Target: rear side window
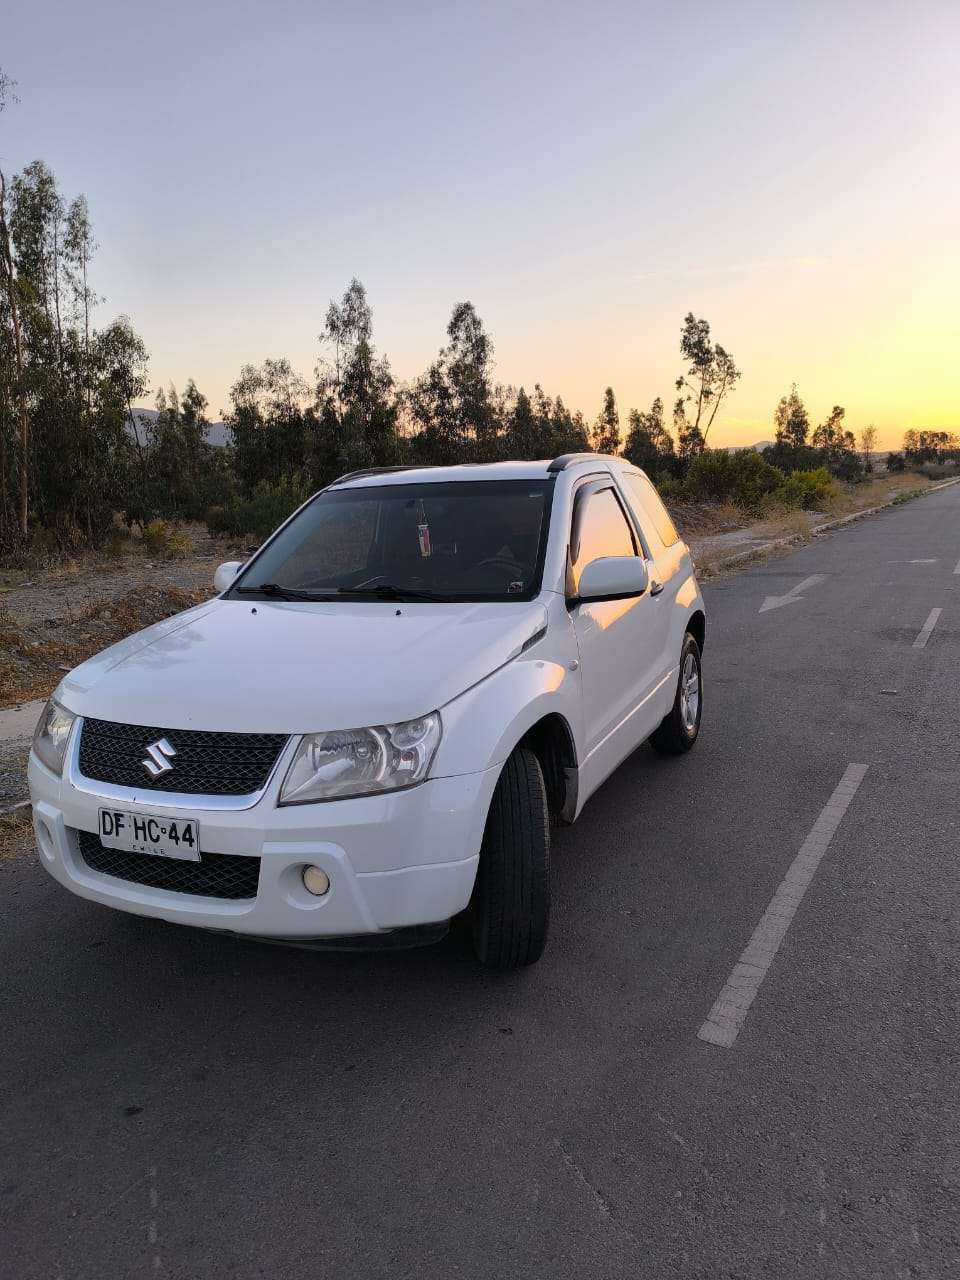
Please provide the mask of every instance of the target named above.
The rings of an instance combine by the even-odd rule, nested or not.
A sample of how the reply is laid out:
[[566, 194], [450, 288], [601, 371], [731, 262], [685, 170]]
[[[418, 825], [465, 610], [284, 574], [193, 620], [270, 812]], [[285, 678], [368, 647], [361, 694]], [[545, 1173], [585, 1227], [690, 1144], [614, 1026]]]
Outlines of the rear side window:
[[645, 477], [637, 473], [624, 473], [620, 477], [634, 506], [636, 513], [642, 524], [647, 523], [641, 518], [644, 514], [655, 528], [661, 541], [665, 547], [673, 546], [679, 539], [679, 535], [665, 507], [653, 486]]
[[574, 565], [575, 585], [579, 585], [579, 578], [585, 566], [598, 558], [614, 556], [635, 556], [636, 550], [633, 535], [624, 512], [612, 489], [608, 488], [589, 494], [583, 501], [583, 507], [578, 519], [579, 544]]

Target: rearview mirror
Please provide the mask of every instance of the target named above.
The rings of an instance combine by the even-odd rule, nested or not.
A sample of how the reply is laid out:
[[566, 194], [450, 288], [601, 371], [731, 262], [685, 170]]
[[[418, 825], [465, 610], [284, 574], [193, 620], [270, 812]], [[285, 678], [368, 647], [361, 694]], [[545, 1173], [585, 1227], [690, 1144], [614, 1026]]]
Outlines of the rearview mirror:
[[214, 579], [214, 587], [217, 593], [221, 593], [227, 589], [232, 583], [237, 573], [243, 566], [243, 562], [235, 561], [237, 562], [226, 562], [220, 565], [215, 572]]
[[620, 556], [616, 557], [601, 557], [589, 563], [581, 572], [577, 598], [579, 602], [610, 600], [640, 596], [648, 589], [649, 577], [645, 560], [635, 556]]

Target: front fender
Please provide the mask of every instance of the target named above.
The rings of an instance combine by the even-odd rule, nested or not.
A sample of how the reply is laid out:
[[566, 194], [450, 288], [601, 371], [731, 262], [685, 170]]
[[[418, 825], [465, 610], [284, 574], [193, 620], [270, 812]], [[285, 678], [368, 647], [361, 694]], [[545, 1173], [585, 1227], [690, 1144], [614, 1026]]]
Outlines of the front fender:
[[671, 653], [678, 654], [691, 617], [696, 612], [705, 613], [705, 605], [695, 575], [690, 571], [681, 584], [676, 597], [676, 606], [671, 624]]
[[520, 739], [540, 720], [550, 714], [558, 714], [566, 720], [576, 747], [582, 742], [579, 669], [571, 673], [568, 665], [536, 656], [536, 646], [442, 708], [443, 735], [432, 772], [435, 777], [477, 772], [503, 764]]

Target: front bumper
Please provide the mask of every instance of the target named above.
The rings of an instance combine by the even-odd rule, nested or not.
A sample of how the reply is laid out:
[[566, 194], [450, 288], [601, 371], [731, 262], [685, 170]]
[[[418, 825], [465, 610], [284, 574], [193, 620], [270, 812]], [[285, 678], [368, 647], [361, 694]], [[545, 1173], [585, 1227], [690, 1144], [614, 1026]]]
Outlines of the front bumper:
[[[486, 816], [500, 769], [431, 780], [409, 790], [377, 796], [278, 808], [276, 802], [277, 779], [253, 806], [241, 809], [205, 808], [202, 796], [191, 806], [164, 804], [164, 794], [148, 792], [119, 801], [109, 787], [78, 777], [69, 765], [62, 780], [51, 773], [31, 753], [28, 774], [40, 861], [51, 876], [78, 896], [132, 913], [205, 928], [278, 940], [303, 940], [371, 935], [449, 920], [468, 904], [473, 888]], [[99, 807], [113, 807], [164, 817], [197, 819], [202, 851], [260, 858], [256, 896], [238, 901], [198, 896], [135, 883], [93, 870], [81, 856], [76, 831], [97, 832]], [[310, 864], [324, 868], [332, 886], [324, 897], [313, 897], [302, 885], [302, 870]]]

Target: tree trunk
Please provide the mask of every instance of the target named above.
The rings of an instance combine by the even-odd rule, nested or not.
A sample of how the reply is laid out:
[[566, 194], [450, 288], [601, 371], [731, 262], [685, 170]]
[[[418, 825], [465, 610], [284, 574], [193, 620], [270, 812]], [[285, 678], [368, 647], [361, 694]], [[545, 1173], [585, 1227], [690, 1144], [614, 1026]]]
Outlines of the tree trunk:
[[86, 385], [86, 400], [88, 416], [92, 410], [92, 395], [90, 361], [90, 333], [89, 310], [89, 292], [87, 278], [87, 256], [86, 245], [82, 249], [82, 269], [84, 304], [84, 352], [85, 356], [84, 367], [84, 378]]
[[0, 543], [4, 543], [7, 532], [7, 479], [6, 456], [6, 436], [9, 404], [8, 406], [6, 383], [1, 383], [0, 388]]
[[61, 390], [65, 394], [65, 380], [62, 327], [60, 300], [60, 254], [57, 224], [55, 222], [53, 230], [53, 286], [57, 343], [58, 367]]
[[20, 433], [19, 503], [18, 524], [21, 538], [25, 543], [28, 533], [28, 522], [29, 424], [23, 366], [22, 342], [16, 289], [5, 208], [5, 177], [0, 171], [0, 256], [12, 319]]

